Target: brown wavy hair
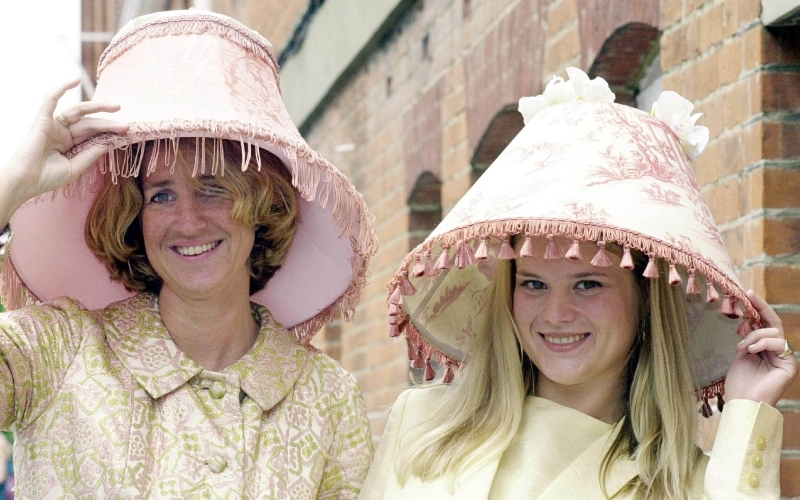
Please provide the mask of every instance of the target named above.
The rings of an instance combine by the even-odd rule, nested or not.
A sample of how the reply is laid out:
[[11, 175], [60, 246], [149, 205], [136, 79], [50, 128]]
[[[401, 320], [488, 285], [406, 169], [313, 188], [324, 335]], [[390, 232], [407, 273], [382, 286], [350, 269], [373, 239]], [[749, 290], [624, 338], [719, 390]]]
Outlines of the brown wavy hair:
[[[190, 173], [199, 159], [206, 167], [224, 162], [224, 175], [216, 175], [216, 181], [234, 202], [230, 218], [235, 222], [255, 228], [255, 241], [249, 257], [250, 295], [262, 289], [283, 263], [298, 224], [297, 195], [286, 167], [274, 154], [257, 147], [257, 153], [243, 157], [243, 149], [240, 143], [225, 139], [205, 140], [201, 142], [204, 158], [200, 157], [195, 139], [181, 139], [177, 151], [176, 167], [187, 171], [175, 175], [186, 175], [193, 187], [200, 190], [204, 187], [198, 178]], [[119, 178], [113, 183], [108, 175], [89, 211], [85, 226], [85, 239], [90, 249], [106, 267], [112, 279], [122, 283], [127, 290], [136, 292], [147, 291], [158, 293], [163, 282], [152, 268], [146, 255], [140, 218], [143, 202], [141, 175], [137, 177]], [[142, 172], [150, 161], [154, 151], [166, 151], [169, 144], [156, 145], [155, 141], [147, 141], [126, 151], [117, 151], [118, 162], [124, 161], [123, 156], [142, 159]], [[163, 164], [156, 168], [169, 168]]]

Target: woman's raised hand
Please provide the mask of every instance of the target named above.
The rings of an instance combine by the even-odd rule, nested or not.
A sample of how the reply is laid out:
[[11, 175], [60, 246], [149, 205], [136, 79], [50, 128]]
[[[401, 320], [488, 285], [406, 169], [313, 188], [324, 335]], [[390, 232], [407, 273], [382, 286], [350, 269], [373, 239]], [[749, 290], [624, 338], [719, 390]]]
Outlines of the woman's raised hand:
[[754, 330], [741, 340], [737, 348], [737, 353], [732, 365], [728, 372], [725, 384], [725, 399], [749, 399], [775, 405], [797, 375], [797, 363], [793, 352], [787, 352], [787, 343], [781, 320], [771, 307], [751, 290], [745, 293], [762, 318], [762, 328]]
[[67, 90], [76, 87], [81, 79], [75, 79], [54, 90], [46, 96], [29, 131], [7, 165], [0, 166], [0, 221], [4, 224], [21, 204], [31, 198], [61, 187], [77, 179], [80, 174], [105, 153], [107, 147], [95, 145], [69, 159], [64, 155], [69, 149], [96, 134], [105, 132], [124, 133], [129, 129], [127, 124], [85, 116], [97, 112], [115, 112], [120, 106], [108, 103], [88, 101], [77, 104], [55, 113], [57, 103]]

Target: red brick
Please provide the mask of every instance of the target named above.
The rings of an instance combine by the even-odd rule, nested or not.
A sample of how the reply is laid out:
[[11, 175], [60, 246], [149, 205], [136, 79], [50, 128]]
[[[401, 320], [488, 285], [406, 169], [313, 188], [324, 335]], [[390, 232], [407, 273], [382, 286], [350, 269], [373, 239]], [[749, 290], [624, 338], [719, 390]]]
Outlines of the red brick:
[[800, 496], [800, 459], [787, 459], [782, 459], [780, 468], [781, 486], [781, 496], [787, 498]]
[[762, 90], [763, 108], [765, 112], [784, 111], [795, 111], [800, 110], [800, 73], [764, 73], [761, 78], [762, 84]]
[[800, 268], [795, 266], [775, 264], [765, 267], [764, 274], [767, 293], [765, 299], [771, 303], [800, 303], [800, 291], [797, 286], [800, 281]]
[[763, 174], [763, 192], [764, 208], [780, 208], [797, 207], [800, 203], [800, 190], [797, 189], [800, 184], [800, 171], [794, 170], [772, 169], [766, 169]]
[[719, 83], [721, 85], [727, 85], [737, 80], [742, 71], [743, 60], [742, 49], [742, 43], [740, 38], [736, 38], [726, 43], [721, 47], [718, 61]]
[[789, 411], [791, 412], [783, 412], [784, 420], [783, 449], [800, 449], [800, 412]]

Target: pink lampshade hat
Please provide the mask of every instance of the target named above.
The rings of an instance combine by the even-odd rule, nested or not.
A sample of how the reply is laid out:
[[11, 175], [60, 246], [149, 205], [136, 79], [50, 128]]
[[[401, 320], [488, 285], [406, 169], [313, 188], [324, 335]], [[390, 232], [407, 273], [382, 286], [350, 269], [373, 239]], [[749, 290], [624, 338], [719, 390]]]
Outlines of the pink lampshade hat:
[[[436, 360], [446, 371], [443, 379], [448, 382], [469, 353], [472, 339], [482, 334], [490, 281], [498, 260], [532, 255], [531, 238], [546, 238], [542, 259], [585, 259], [598, 267], [611, 265], [605, 246], [614, 243], [622, 248], [622, 267], [633, 269], [630, 250], [642, 251], [649, 259], [644, 277], [665, 280], [682, 290], [687, 313], [699, 396], [706, 400], [723, 392], [723, 379], [734, 356], [738, 337], [759, 326], [761, 320], [745, 295], [713, 219], [701, 193], [690, 164], [708, 141], [708, 128], [696, 125], [691, 103], [673, 92], [663, 92], [651, 114], [613, 102], [614, 95], [602, 79], [590, 80], [580, 69], [568, 68], [569, 80], [553, 79], [543, 95], [519, 101], [527, 125], [423, 243], [409, 253], [388, 287], [391, 336], [406, 335], [412, 366], [426, 369], [426, 380], [436, 376], [430, 360]], [[580, 254], [582, 241], [597, 242], [594, 255]], [[657, 260], [669, 263], [669, 274], [659, 276]], [[514, 234], [521, 244], [513, 249], [509, 240]]]
[[201, 138], [205, 141], [227, 139], [238, 142], [248, 159], [256, 147], [266, 149], [284, 162], [298, 192], [300, 224], [283, 266], [251, 300], [268, 308], [275, 318], [306, 342], [340, 308], [346, 320], [351, 318], [365, 280], [367, 264], [377, 247], [363, 199], [349, 180], [305, 142], [286, 111], [280, 92], [278, 67], [268, 40], [234, 20], [211, 12], [189, 11], [160, 12], [132, 20], [116, 35], [98, 63], [98, 82], [94, 99], [121, 104], [121, 111], [107, 117], [131, 124], [128, 134], [101, 134], [76, 147], [69, 155], [91, 144], [107, 144], [109, 152], [72, 185], [24, 204], [11, 219], [13, 237], [2, 275], [4, 304], [10, 309], [63, 296], [73, 297], [92, 310], [131, 296], [120, 283], [112, 281], [104, 266], [95, 258], [84, 241], [84, 225], [89, 208], [101, 183], [115, 180], [116, 176], [132, 176], [147, 168], [131, 153], [131, 145], [149, 140], [160, 140], [160, 147], [176, 148], [181, 138]]

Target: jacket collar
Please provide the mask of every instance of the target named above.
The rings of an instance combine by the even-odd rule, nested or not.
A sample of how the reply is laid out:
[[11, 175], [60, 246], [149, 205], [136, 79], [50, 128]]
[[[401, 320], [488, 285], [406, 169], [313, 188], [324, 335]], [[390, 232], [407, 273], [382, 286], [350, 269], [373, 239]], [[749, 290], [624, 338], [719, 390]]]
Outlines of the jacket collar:
[[[157, 399], [177, 389], [205, 370], [181, 351], [176, 345], [162, 323], [155, 295], [148, 293], [142, 293], [128, 299], [109, 305], [100, 312], [110, 348], [137, 382], [152, 398]], [[274, 320], [265, 307], [253, 305], [254, 313], [261, 326], [259, 335], [248, 353], [221, 373], [238, 375], [242, 390], [264, 411], [269, 410], [284, 398], [295, 384], [308, 358], [309, 348], [300, 345], [286, 329]]]

